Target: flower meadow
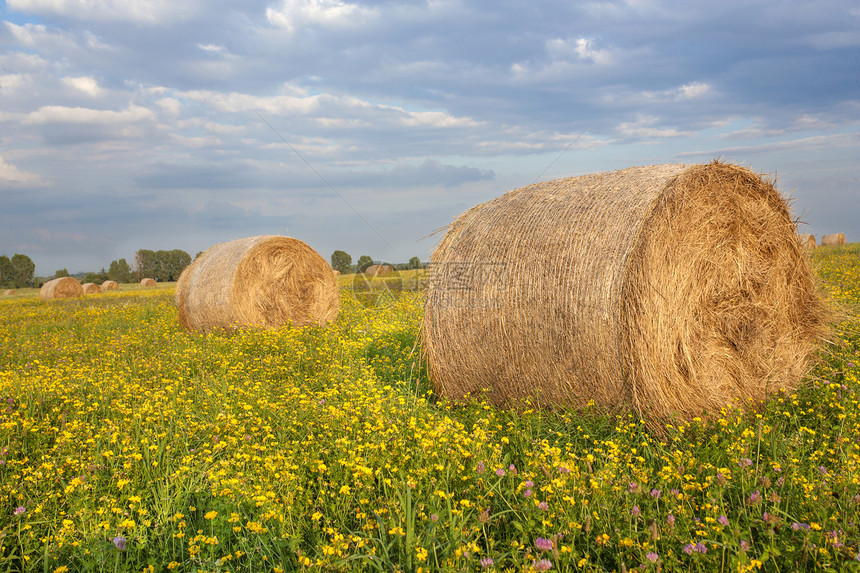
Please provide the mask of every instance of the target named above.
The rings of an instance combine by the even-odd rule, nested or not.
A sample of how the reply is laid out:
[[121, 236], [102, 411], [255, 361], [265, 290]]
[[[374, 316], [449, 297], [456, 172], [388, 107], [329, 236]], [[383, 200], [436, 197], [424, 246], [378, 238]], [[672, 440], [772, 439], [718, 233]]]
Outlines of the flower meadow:
[[800, 390], [776, 393], [763, 404], [737, 404], [715, 414], [649, 432], [634, 415], [602, 413], [598, 408], [555, 412], [497, 410], [477, 398], [465, 404], [450, 404], [434, 395], [422, 361], [418, 334], [424, 300], [420, 289], [394, 292], [396, 296], [356, 297], [343, 276], [341, 314], [332, 326], [198, 334], [179, 328], [171, 285], [107, 293], [76, 300], [45, 302], [22, 294], [0, 302], [0, 571], [386, 571], [418, 572], [437, 571], [860, 571], [860, 247], [851, 246], [816, 250], [813, 257], [825, 292], [838, 308], [832, 336]]

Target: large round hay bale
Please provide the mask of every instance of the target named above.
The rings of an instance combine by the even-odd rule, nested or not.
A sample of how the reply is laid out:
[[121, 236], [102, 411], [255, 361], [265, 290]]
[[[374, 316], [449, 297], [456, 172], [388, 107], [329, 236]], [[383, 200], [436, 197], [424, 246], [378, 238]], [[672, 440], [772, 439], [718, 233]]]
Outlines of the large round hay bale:
[[265, 235], [241, 239], [215, 245], [199, 256], [181, 275], [176, 287], [176, 298], [180, 322], [184, 327], [201, 331], [237, 327], [256, 327], [277, 328], [290, 322], [296, 326], [315, 324], [323, 325], [334, 320], [338, 314], [339, 302], [338, 285], [330, 266], [316, 251], [300, 240], [281, 236]]
[[101, 286], [94, 283], [82, 283], [83, 294], [97, 294], [102, 292]]
[[828, 234], [822, 236], [821, 245], [824, 246], [842, 245], [846, 244], [846, 240], [843, 233], [837, 233], [835, 234]]
[[715, 162], [704, 165], [658, 165], [545, 182], [514, 190], [464, 213], [451, 226], [433, 254], [422, 337], [433, 385], [439, 394], [453, 400], [484, 392], [487, 400], [498, 405], [518, 407], [528, 398], [539, 407], [585, 406], [591, 400], [612, 411], [631, 408], [653, 421], [717, 410], [735, 400], [760, 399], [779, 388], [795, 388], [808, 366], [808, 358], [825, 330], [827, 308], [819, 298], [807, 254], [799, 245], [789, 207], [772, 184], [745, 168]]
[[140, 281], [140, 285], [145, 288], [148, 288], [155, 287], [157, 284], [156, 280], [152, 278], [145, 278]]
[[808, 249], [816, 249], [817, 245], [815, 237], [813, 234], [798, 234], [798, 240], [801, 246]]
[[4, 296], [11, 296], [17, 294], [17, 290], [13, 289], [5, 289], [3, 293]]
[[82, 297], [84, 294], [82, 286], [80, 282], [74, 278], [67, 276], [53, 279], [44, 283], [40, 289], [40, 296], [41, 300], [45, 300], [73, 298]]
[[369, 276], [377, 276], [394, 272], [394, 266], [384, 264], [380, 265], [375, 264], [368, 267], [363, 273]]
[[106, 280], [108, 281], [103, 282], [101, 286], [101, 287], [103, 291], [113, 290], [117, 290], [119, 289], [119, 285], [116, 281], [110, 280]]

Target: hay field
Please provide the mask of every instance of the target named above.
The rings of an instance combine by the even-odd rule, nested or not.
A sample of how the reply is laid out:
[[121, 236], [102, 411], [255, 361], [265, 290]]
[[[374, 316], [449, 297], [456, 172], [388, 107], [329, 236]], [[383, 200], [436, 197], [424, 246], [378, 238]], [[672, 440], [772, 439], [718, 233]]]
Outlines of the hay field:
[[839, 571], [857, 567], [860, 512], [860, 244], [815, 251], [812, 257], [825, 289], [842, 307], [834, 338], [797, 392], [777, 395], [754, 410], [726, 409], [713, 419], [666, 426], [664, 436], [646, 431], [633, 415], [609, 416], [593, 405], [566, 412], [506, 412], [476, 399], [463, 405], [446, 403], [431, 393], [418, 342], [424, 295], [419, 278], [415, 288], [386, 288], [383, 296], [357, 298], [352, 275], [340, 276], [341, 312], [332, 326], [201, 334], [183, 330], [178, 321], [172, 284], [146, 289], [133, 286], [81, 299], [41, 302], [35, 294], [0, 301], [0, 571], [514, 571]]

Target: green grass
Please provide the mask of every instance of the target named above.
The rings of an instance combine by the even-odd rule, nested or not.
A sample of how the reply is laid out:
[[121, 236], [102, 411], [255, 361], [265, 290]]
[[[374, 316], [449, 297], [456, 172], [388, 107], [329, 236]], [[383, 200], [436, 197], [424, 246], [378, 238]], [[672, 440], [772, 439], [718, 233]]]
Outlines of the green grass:
[[833, 337], [801, 391], [776, 394], [768, 403], [726, 410], [708, 424], [697, 419], [652, 436], [631, 416], [610, 416], [595, 407], [564, 413], [508, 413], [479, 402], [452, 405], [433, 396], [418, 342], [423, 296], [420, 288], [405, 288], [392, 277], [377, 279], [356, 298], [350, 276], [341, 277], [342, 310], [334, 326], [204, 335], [184, 332], [177, 323], [170, 285], [43, 303], [34, 294], [0, 302], [0, 571], [143, 571], [470, 571], [487, 570], [618, 571], [860, 571], [860, 328], [860, 248], [853, 246], [815, 251], [814, 258], [825, 288], [843, 309]]

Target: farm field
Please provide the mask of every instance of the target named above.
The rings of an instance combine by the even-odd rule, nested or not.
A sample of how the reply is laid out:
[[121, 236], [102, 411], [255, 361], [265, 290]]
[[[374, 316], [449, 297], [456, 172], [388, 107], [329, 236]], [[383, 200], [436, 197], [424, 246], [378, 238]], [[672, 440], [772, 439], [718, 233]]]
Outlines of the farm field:
[[503, 412], [479, 401], [451, 405], [434, 397], [423, 365], [418, 337], [424, 297], [417, 277], [373, 279], [397, 284], [393, 296], [382, 296], [342, 275], [340, 316], [330, 327], [206, 334], [186, 333], [178, 324], [171, 284], [151, 289], [129, 288], [76, 300], [44, 302], [27, 292], [0, 301], [0, 571], [593, 571], [860, 571], [860, 244], [814, 250], [812, 255], [824, 290], [838, 308], [831, 343], [824, 345], [805, 385], [795, 393], [777, 393], [765, 404], [739, 404], [707, 419], [665, 426], [662, 434], [649, 433], [633, 415], [603, 413], [595, 407], [576, 412]]

